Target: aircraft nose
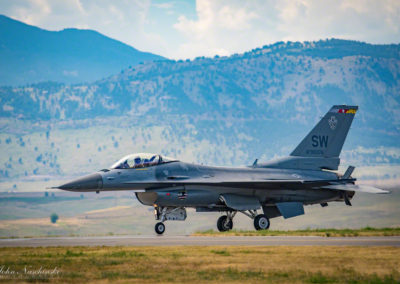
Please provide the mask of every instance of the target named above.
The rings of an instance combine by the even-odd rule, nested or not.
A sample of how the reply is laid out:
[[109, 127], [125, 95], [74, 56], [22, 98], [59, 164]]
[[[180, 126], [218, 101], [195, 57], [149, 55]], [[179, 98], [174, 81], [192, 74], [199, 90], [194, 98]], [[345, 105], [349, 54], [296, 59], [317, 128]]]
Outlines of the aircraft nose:
[[58, 187], [60, 189], [72, 191], [90, 191], [98, 189], [101, 189], [103, 186], [103, 182], [102, 177], [99, 173], [95, 173], [77, 179], [70, 182], [62, 185]]

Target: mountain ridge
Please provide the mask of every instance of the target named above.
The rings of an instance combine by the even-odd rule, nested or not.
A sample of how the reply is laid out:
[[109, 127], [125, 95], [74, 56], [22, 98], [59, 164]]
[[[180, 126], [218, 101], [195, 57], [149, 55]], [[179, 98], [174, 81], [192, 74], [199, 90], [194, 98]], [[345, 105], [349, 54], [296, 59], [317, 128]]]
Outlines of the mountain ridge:
[[[338, 96], [349, 99], [348, 95], [343, 94], [344, 88], [351, 89], [355, 83], [360, 88], [366, 87], [355, 79], [365, 80], [366, 75], [389, 88], [394, 88], [379, 91], [390, 91], [391, 95], [400, 86], [398, 81], [400, 45], [386, 45], [378, 46], [357, 42], [332, 39], [334, 40], [300, 43], [296, 42], [278, 43], [258, 48], [240, 55], [236, 54], [228, 57], [217, 57], [211, 58], [199, 57], [193, 60], [169, 60], [138, 65], [124, 70], [115, 75], [86, 84], [69, 85], [49, 82], [29, 85], [29, 87], [0, 87], [0, 96], [3, 105], [8, 104], [14, 111], [3, 111], [0, 116], [14, 116], [21, 115], [30, 119], [38, 118], [43, 119], [56, 118], [60, 119], [88, 118], [98, 115], [117, 115], [120, 111], [131, 111], [131, 103], [147, 105], [148, 112], [157, 108], [149, 103], [150, 98], [157, 97], [161, 105], [166, 104], [164, 108], [158, 109], [166, 113], [185, 113], [189, 105], [189, 112], [209, 110], [231, 112], [242, 113], [246, 106], [254, 109], [259, 102], [264, 102], [266, 108], [285, 103], [288, 97], [299, 100], [302, 95], [298, 92], [307, 93], [307, 87], [300, 82], [301, 76], [306, 76], [311, 89], [325, 88], [338, 89], [333, 91]], [[56, 101], [60, 111], [64, 110], [64, 115], [56, 114], [53, 107], [48, 109], [45, 104], [37, 104], [51, 98]], [[83, 105], [76, 100], [72, 101], [67, 96], [76, 96], [90, 104]], [[351, 49], [352, 45], [365, 47], [357, 54]], [[294, 80], [296, 85], [289, 89], [285, 86]], [[145, 114], [143, 108], [134, 110], [136, 114]], [[241, 102], [234, 108], [232, 103], [235, 99]], [[317, 50], [313, 55], [308, 54], [313, 47]], [[231, 98], [223, 103], [220, 96]], [[337, 87], [342, 81], [347, 81], [345, 86]], [[396, 125], [400, 124], [400, 117], [396, 115]], [[36, 109], [30, 113], [24, 106]], [[306, 55], [302, 54], [303, 49], [307, 50]], [[33, 93], [40, 99], [33, 99]], [[333, 57], [331, 50], [336, 50]], [[72, 103], [75, 107], [67, 107]], [[30, 96], [25, 95], [31, 91]], [[326, 82], [320, 82], [324, 78]], [[342, 51], [341, 46], [345, 47]], [[370, 56], [365, 55], [369, 52]], [[324, 50], [328, 50], [328, 54]]]
[[153, 54], [140, 51], [121, 42], [105, 36], [96, 31], [70, 28], [59, 31], [49, 31], [0, 15], [0, 59], [3, 63], [0, 67], [0, 85], [20, 85], [43, 81], [54, 81], [66, 83], [79, 83], [97, 80], [111, 75], [127, 67], [144, 61], [161, 60], [166, 58]]

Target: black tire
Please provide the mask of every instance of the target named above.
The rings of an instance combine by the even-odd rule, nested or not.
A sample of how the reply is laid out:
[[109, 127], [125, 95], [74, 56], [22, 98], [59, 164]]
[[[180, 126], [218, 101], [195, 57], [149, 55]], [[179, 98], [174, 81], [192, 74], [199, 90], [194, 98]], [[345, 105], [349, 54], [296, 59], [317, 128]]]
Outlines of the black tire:
[[156, 233], [160, 235], [164, 233], [165, 231], [165, 226], [162, 222], [158, 222], [155, 226], [155, 229]]
[[256, 230], [265, 230], [269, 229], [270, 225], [270, 222], [266, 215], [262, 214], [260, 214], [256, 216], [254, 220], [254, 226]]
[[232, 220], [227, 220], [228, 217], [225, 215], [220, 217], [219, 217], [217, 221], [217, 227], [220, 232], [228, 231], [232, 229], [233, 228], [233, 224]]

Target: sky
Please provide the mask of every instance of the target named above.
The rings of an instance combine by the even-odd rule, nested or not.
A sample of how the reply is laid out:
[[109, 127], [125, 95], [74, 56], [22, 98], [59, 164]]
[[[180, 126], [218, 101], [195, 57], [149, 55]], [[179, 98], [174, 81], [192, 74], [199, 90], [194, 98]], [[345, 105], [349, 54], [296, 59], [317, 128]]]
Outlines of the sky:
[[351, 39], [373, 43], [400, 43], [400, 0], [394, 0], [281, 0], [277, 1], [267, 0], [200, 0], [196, 1], [172, 0], [58, 0], [0, 0], [0, 14], [49, 30], [60, 30], [67, 28], [93, 29], [105, 35], [123, 42], [143, 51], [147, 51], [173, 59], [192, 59], [199, 56], [229, 55], [246, 51], [279, 41], [310, 41], [329, 38]]

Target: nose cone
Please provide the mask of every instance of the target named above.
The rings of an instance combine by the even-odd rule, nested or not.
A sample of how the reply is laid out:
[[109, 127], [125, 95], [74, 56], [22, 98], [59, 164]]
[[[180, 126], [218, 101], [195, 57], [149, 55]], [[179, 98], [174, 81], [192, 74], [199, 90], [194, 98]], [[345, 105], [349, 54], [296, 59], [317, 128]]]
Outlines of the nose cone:
[[103, 187], [103, 181], [101, 175], [97, 173], [93, 174], [91, 174], [75, 180], [68, 183], [62, 185], [57, 188], [70, 191], [91, 191], [95, 190], [100, 189]]

